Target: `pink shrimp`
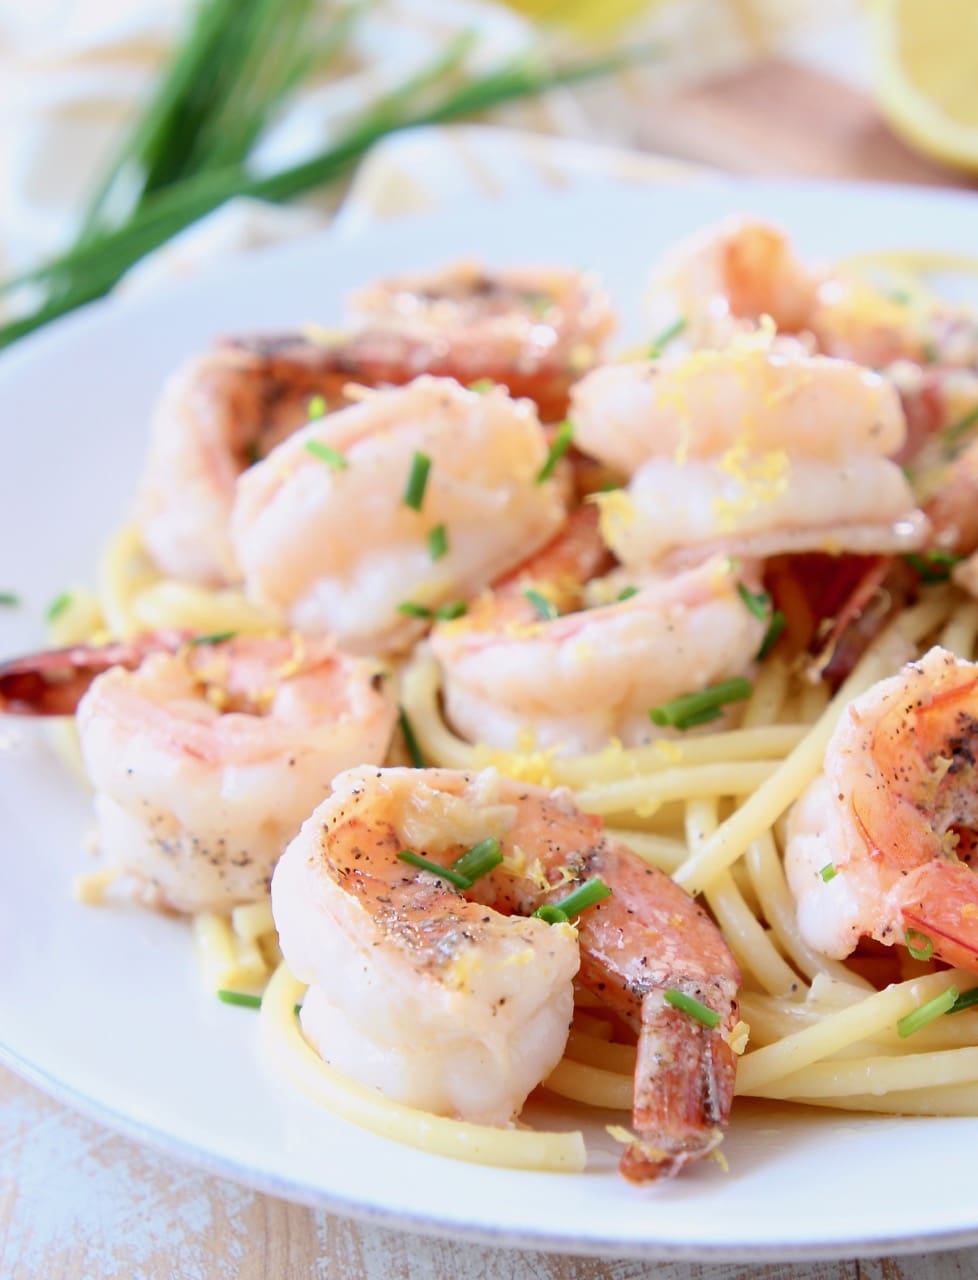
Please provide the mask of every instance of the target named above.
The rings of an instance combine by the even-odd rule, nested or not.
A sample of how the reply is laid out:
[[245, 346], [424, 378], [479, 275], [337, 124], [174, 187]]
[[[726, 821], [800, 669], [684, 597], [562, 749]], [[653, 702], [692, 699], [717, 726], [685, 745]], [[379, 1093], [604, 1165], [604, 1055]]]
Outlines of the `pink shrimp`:
[[[562, 1055], [572, 1011], [572, 980], [580, 964], [579, 979], [639, 1035], [633, 1117], [636, 1136], [621, 1159], [622, 1174], [637, 1182], [671, 1176], [718, 1145], [729, 1114], [736, 1068], [729, 1038], [737, 1019], [738, 970], [715, 924], [671, 879], [601, 833], [601, 820], [576, 811], [567, 792], [548, 792], [487, 773], [472, 775], [451, 770], [359, 769], [344, 773], [285, 853], [272, 880], [273, 909], [287, 963], [299, 979], [311, 984], [302, 1009], [303, 1029], [326, 1060], [407, 1104], [484, 1123], [507, 1124]], [[463, 891], [438, 874], [405, 864], [397, 855], [404, 849], [447, 868], [468, 848], [491, 836], [504, 861]], [[593, 877], [602, 880], [612, 894], [581, 913], [575, 927], [546, 925], [532, 913]], [[674, 1007], [665, 995], [678, 990], [712, 1011], [702, 1023]]]
[[[978, 821], [978, 666], [937, 647], [895, 676], [880, 682], [848, 706], [827, 748], [823, 771], [790, 813], [785, 861], [789, 880], [797, 901], [800, 928], [810, 943], [828, 955], [842, 958], [851, 952], [860, 936], [869, 935], [884, 943], [902, 942], [909, 930], [931, 941], [935, 957], [978, 972], [978, 876], [969, 864], [975, 850]], [[830, 864], [836, 874], [827, 877], [821, 873]]]

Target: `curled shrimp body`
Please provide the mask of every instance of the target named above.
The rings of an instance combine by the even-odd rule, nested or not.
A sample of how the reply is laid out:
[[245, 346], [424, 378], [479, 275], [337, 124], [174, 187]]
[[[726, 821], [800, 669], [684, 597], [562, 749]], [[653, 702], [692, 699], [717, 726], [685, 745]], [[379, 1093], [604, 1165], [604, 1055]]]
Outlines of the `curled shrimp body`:
[[[363, 769], [345, 773], [287, 850], [272, 879], [273, 910], [287, 962], [298, 978], [311, 984], [302, 1011], [303, 1029], [325, 1059], [400, 1101], [461, 1118], [506, 1125], [561, 1056], [571, 1016], [574, 973], [639, 1035], [634, 1112], [635, 1139], [623, 1156], [622, 1171], [636, 1182], [670, 1175], [717, 1145], [729, 1113], [736, 1064], [726, 1037], [736, 1022], [739, 973], [717, 928], [676, 884], [621, 845], [602, 836], [600, 821], [576, 811], [567, 794], [518, 784], [489, 771], [475, 776], [448, 770]], [[503, 863], [462, 893], [435, 872], [417, 870], [396, 856], [405, 848], [445, 867], [490, 835], [499, 841]], [[546, 926], [531, 913], [591, 877], [600, 877], [613, 892], [570, 925]], [[663, 995], [678, 989], [712, 1008], [721, 1018], [712, 1031], [671, 1006]]]
[[[464, 618], [435, 625], [429, 642], [440, 665], [447, 718], [469, 740], [507, 749], [517, 748], [529, 730], [536, 746], [571, 753], [599, 750], [614, 737], [633, 747], [662, 734], [650, 723], [649, 710], [658, 704], [749, 670], [763, 640], [766, 624], [747, 608], [737, 587], [757, 590], [760, 579], [750, 566], [735, 566], [724, 556], [670, 577], [634, 581], [617, 574], [606, 582], [612, 589], [604, 604], [545, 620], [524, 595], [512, 592], [480, 597]], [[554, 595], [553, 579], [537, 579], [532, 589]]]
[[[268, 458], [240, 478], [232, 521], [233, 538], [250, 597], [284, 614], [303, 632], [330, 632], [346, 647], [360, 652], [407, 648], [423, 629], [423, 623], [399, 610], [400, 604], [430, 610], [471, 596], [549, 539], [564, 519], [561, 480], [537, 480], [548, 453], [544, 434], [531, 403], [511, 400], [501, 387], [479, 395], [448, 379], [422, 377], [404, 388], [368, 393], [360, 403], [331, 415], [286, 439]], [[406, 500], [418, 457], [430, 464], [414, 504]], [[432, 538], [441, 529], [444, 545], [433, 550]]]
[[[830, 956], [844, 957], [864, 934], [886, 943], [902, 943], [909, 929], [931, 941], [936, 957], [978, 972], [978, 877], [970, 866], [978, 827], [978, 667], [936, 647], [895, 676], [882, 681], [849, 705], [827, 748], [823, 772], [800, 799], [790, 814], [785, 860], [787, 874], [797, 902], [800, 928], [811, 944]], [[835, 875], [822, 874], [830, 865]]]
[[117, 667], [99, 676], [79, 703], [78, 726], [83, 759], [94, 789], [98, 844], [106, 866], [118, 866], [135, 880], [146, 903], [184, 912], [218, 910], [260, 898], [267, 889], [275, 861], [313, 807], [328, 793], [332, 776], [356, 762], [384, 759], [397, 711], [382, 681], [365, 664], [337, 652], [330, 643], [288, 639], [239, 638], [216, 643], [187, 644], [173, 653], [151, 653], [134, 672]]
[[673, 248], [660, 264], [652, 283], [655, 310], [681, 314], [685, 323], [684, 337], [697, 346], [722, 346], [767, 315], [782, 333], [797, 334], [815, 350], [878, 369], [901, 360], [927, 365], [934, 363], [973, 368], [978, 360], [978, 334], [973, 317], [963, 308], [885, 291], [856, 274], [809, 267], [799, 259], [786, 235], [778, 228], [750, 217], [738, 216], [702, 230]]
[[355, 353], [350, 367], [372, 385], [407, 382], [422, 372], [453, 377], [465, 384], [485, 378], [502, 384], [515, 396], [532, 398], [544, 422], [560, 421], [567, 409], [569, 386], [599, 360], [605, 342], [616, 326], [610, 300], [591, 275], [557, 268], [516, 268], [493, 270], [465, 261], [435, 272], [385, 280], [352, 296]]
[[812, 550], [869, 552], [911, 550], [922, 544], [927, 528], [904, 474], [888, 456], [900, 448], [906, 427], [896, 391], [877, 375], [845, 361], [775, 353], [751, 344], [728, 349], [600, 368], [574, 388], [572, 413], [578, 447], [632, 476], [626, 491], [600, 495], [605, 540], [626, 565], [674, 567], [719, 551], [748, 557]]

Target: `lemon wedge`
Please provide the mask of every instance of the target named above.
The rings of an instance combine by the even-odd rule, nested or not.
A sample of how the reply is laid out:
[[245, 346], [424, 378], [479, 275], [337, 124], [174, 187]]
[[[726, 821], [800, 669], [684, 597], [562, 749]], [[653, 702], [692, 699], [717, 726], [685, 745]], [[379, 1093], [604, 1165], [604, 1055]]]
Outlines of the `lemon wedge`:
[[978, 171], [978, 2], [970, 0], [875, 0], [870, 12], [876, 63], [878, 104], [892, 127], [910, 143], [933, 158], [964, 169]]

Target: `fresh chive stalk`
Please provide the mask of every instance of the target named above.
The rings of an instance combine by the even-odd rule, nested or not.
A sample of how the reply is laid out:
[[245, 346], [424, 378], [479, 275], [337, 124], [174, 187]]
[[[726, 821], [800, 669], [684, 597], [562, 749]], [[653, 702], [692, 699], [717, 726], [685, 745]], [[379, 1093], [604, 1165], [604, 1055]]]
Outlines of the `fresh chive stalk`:
[[[244, 196], [284, 202], [341, 176], [380, 138], [402, 129], [448, 121], [559, 87], [603, 76], [651, 56], [655, 48], [648, 45], [583, 59], [552, 70], [533, 57], [518, 58], [459, 84], [456, 77], [475, 40], [472, 33], [463, 33], [433, 60], [402, 85], [372, 105], [332, 146], [299, 163], [267, 174], [250, 172], [244, 160], [192, 173], [157, 189], [146, 189], [133, 210], [113, 229], [97, 229], [90, 224], [68, 252], [0, 284], [0, 294], [32, 282], [47, 286], [47, 296], [36, 310], [0, 327], [0, 347], [7, 345], [63, 314], [108, 292], [131, 266], [182, 230], [233, 197]], [[100, 221], [102, 198], [95, 202]]]
[[765, 591], [753, 592], [748, 589], [744, 583], [738, 581], [737, 586], [738, 593], [751, 615], [760, 620], [765, 620], [769, 617], [771, 610], [771, 596]]
[[432, 610], [428, 607], [412, 601], [402, 601], [396, 607], [398, 612], [405, 616], [422, 619], [431, 619], [434, 615]]
[[958, 997], [958, 990], [952, 985], [942, 993], [906, 1015], [897, 1022], [898, 1035], [902, 1038], [907, 1038], [952, 1009]]
[[835, 878], [838, 873], [833, 863], [829, 862], [821, 868], [819, 874], [823, 882], [828, 883]]
[[537, 484], [541, 484], [550, 479], [558, 463], [566, 453], [573, 439], [573, 423], [569, 420], [565, 420], [558, 428], [551, 443], [547, 456], [535, 479]]
[[462, 600], [458, 600], [444, 604], [436, 609], [433, 616], [436, 620], [443, 621], [454, 621], [464, 616], [467, 612], [468, 607], [466, 602]]
[[52, 622], [62, 615], [72, 602], [72, 593], [67, 591], [58, 595], [49, 605], [46, 612], [46, 618], [48, 622]]
[[638, 594], [639, 588], [633, 585], [630, 585], [623, 588], [618, 594], [616, 598], [617, 602], [623, 602]]
[[310, 421], [314, 421], [324, 417], [327, 411], [327, 404], [324, 396], [320, 395], [316, 395], [310, 398], [307, 407], [307, 411]]
[[933, 548], [921, 553], [909, 553], [904, 557], [906, 561], [917, 573], [922, 583], [931, 584], [946, 582], [950, 579], [951, 569], [965, 557], [941, 548]]
[[971, 989], [958, 995], [948, 1012], [952, 1014], [964, 1011], [978, 1005], [978, 986]]
[[785, 614], [780, 610], [775, 610], [771, 617], [765, 636], [757, 655], [757, 661], [764, 661], [773, 649], [785, 628], [787, 620]]
[[468, 879], [471, 884], [503, 862], [499, 841], [495, 837], [488, 837], [474, 846], [459, 858], [453, 865], [453, 870]]
[[469, 888], [471, 883], [464, 875], [457, 873], [452, 867], [445, 867], [408, 850], [403, 850], [397, 854], [399, 860], [416, 868], [430, 872], [447, 881], [460, 889]]
[[549, 924], [566, 923], [589, 907], [611, 896], [612, 891], [599, 877], [593, 877], [579, 886], [564, 898], [555, 902], [543, 904], [533, 912], [533, 916], [541, 919]]
[[345, 456], [331, 447], [319, 441], [309, 440], [305, 442], [304, 448], [307, 452], [318, 460], [323, 462], [331, 469], [335, 471], [341, 471], [349, 468], [349, 463]]
[[719, 717], [724, 706], [750, 698], [753, 684], [745, 678], [737, 677], [715, 684], [697, 692], [684, 695], [651, 709], [649, 715], [653, 723], [661, 727], [671, 727], [684, 730], [699, 724], [707, 723]]
[[427, 541], [430, 554], [432, 561], [436, 562], [441, 559], [447, 554], [449, 545], [446, 524], [442, 523], [430, 530]]
[[5, 591], [0, 591], [0, 606], [7, 607], [15, 607], [20, 605], [21, 601], [20, 596], [13, 592]]
[[403, 707], [399, 707], [399, 726], [413, 767], [419, 769], [426, 769], [426, 762], [409, 719]]
[[218, 989], [216, 994], [222, 1002], [236, 1006], [260, 1009], [263, 1000], [260, 996], [228, 989]]
[[714, 1029], [720, 1023], [720, 1015], [715, 1011], [694, 998], [678, 990], [671, 989], [664, 991], [664, 999], [672, 1006], [710, 1029]]

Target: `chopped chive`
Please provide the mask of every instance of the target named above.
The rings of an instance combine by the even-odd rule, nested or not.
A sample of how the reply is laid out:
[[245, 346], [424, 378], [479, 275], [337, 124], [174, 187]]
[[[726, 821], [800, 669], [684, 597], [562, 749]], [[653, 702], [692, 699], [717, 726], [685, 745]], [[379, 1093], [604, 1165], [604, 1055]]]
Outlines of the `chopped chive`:
[[332, 469], [338, 471], [349, 469], [349, 462], [341, 453], [320, 441], [310, 440], [305, 442], [305, 450], [314, 457], [325, 463]]
[[72, 600], [72, 592], [63, 592], [54, 599], [48, 607], [46, 614], [47, 621], [52, 622], [56, 620], [69, 606]]
[[902, 1018], [897, 1023], [897, 1030], [900, 1038], [906, 1038], [920, 1030], [934, 1020], [952, 1009], [958, 998], [958, 990], [952, 985], [940, 995], [932, 999]]
[[236, 637], [237, 632], [233, 630], [223, 632], [206, 634], [194, 637], [189, 640], [188, 644], [193, 647], [205, 645], [214, 645], [223, 643]]
[[623, 602], [638, 594], [638, 588], [632, 585], [629, 585], [622, 589], [618, 594], [616, 598], [617, 602]]
[[262, 1006], [262, 1000], [260, 996], [228, 989], [218, 989], [216, 994], [222, 1002], [233, 1005], [258, 1009]]
[[475, 381], [467, 385], [469, 390], [481, 395], [490, 391], [497, 385], [494, 381], [486, 376]]
[[664, 349], [668, 345], [685, 330], [687, 323], [684, 317], [680, 317], [656, 336], [649, 347], [647, 355], [650, 360], [659, 359]]
[[610, 896], [612, 891], [599, 877], [593, 877], [575, 889], [563, 899], [556, 902], [544, 904], [535, 911], [533, 915], [550, 923], [562, 923], [567, 921], [589, 907]]
[[968, 413], [945, 428], [942, 433], [944, 444], [948, 446], [953, 446], [975, 426], [978, 425], [978, 405]]
[[780, 610], [775, 610], [771, 617], [766, 634], [757, 655], [757, 661], [764, 661], [775, 646], [786, 626], [786, 615]]
[[4, 591], [0, 593], [0, 606], [9, 607], [15, 607], [20, 605], [21, 601], [20, 597], [16, 593]]
[[458, 873], [454, 869], [444, 867], [408, 850], [403, 850], [396, 855], [401, 861], [418, 868], [432, 873], [461, 889], [469, 888], [471, 883], [467, 877]]
[[770, 614], [771, 604], [771, 597], [766, 591], [752, 592], [741, 582], [737, 582], [737, 591], [750, 613], [759, 620], [766, 620]]
[[[216, 993], [218, 997], [222, 1002], [236, 1006], [260, 1009], [262, 1005], [262, 997], [229, 989], [218, 989]], [[297, 1003], [294, 1006], [294, 1013], [297, 1017], [302, 1008], [301, 1004]]]
[[321, 395], [316, 395], [310, 398], [307, 408], [308, 415], [310, 420], [316, 420], [325, 416], [327, 409], [326, 399]]
[[676, 1009], [686, 1014], [710, 1029], [716, 1028], [720, 1021], [720, 1015], [714, 1010], [695, 999], [680, 991], [673, 989], [664, 991], [664, 999]]
[[421, 511], [431, 466], [431, 460], [429, 456], [419, 451], [415, 451], [412, 458], [411, 468], [403, 500], [405, 505], [417, 511]]
[[447, 603], [441, 606], [434, 611], [434, 619], [442, 621], [453, 621], [465, 615], [468, 607], [466, 602], [460, 600]]
[[531, 587], [523, 591], [523, 595], [532, 606], [542, 620], [550, 621], [559, 618], [559, 613], [557, 608], [540, 593]]
[[438, 561], [446, 555], [448, 550], [448, 537], [446, 525], [442, 523], [434, 527], [428, 534], [428, 546], [432, 561]]
[[397, 611], [403, 615], [423, 619], [429, 619], [434, 616], [433, 611], [427, 607], [412, 601], [402, 601], [396, 607]]
[[549, 449], [547, 457], [535, 478], [537, 484], [542, 484], [551, 477], [558, 463], [566, 453], [573, 439], [573, 423], [569, 420], [565, 420], [558, 428]]
[[908, 554], [903, 558], [917, 573], [922, 583], [933, 584], [949, 581], [951, 569], [965, 557], [941, 548], [933, 548], [925, 552]]
[[961, 1012], [978, 1005], [978, 986], [956, 996], [954, 1003], [948, 1012], [951, 1014]]
[[419, 769], [426, 769], [426, 762], [409, 719], [403, 707], [399, 707], [399, 726], [413, 767]]
[[819, 873], [823, 882], [827, 883], [834, 879], [838, 873], [833, 863], [829, 862], [822, 867]]
[[905, 944], [910, 955], [917, 960], [926, 961], [932, 958], [934, 950], [934, 942], [930, 937], [922, 932], [909, 927], [905, 933]]
[[474, 846], [453, 863], [452, 870], [472, 883], [502, 863], [503, 859], [498, 839], [489, 836]]
[[715, 684], [697, 692], [684, 695], [651, 709], [648, 714], [653, 722], [661, 727], [669, 726], [682, 730], [718, 717], [722, 707], [730, 703], [746, 700], [752, 693], [752, 683], [741, 676]]

